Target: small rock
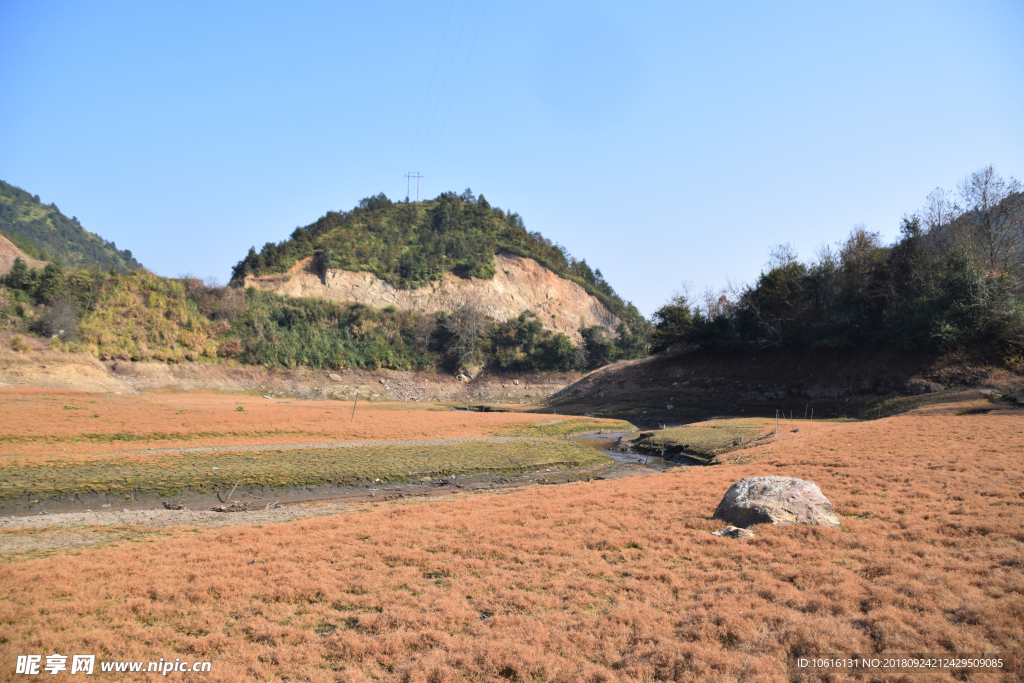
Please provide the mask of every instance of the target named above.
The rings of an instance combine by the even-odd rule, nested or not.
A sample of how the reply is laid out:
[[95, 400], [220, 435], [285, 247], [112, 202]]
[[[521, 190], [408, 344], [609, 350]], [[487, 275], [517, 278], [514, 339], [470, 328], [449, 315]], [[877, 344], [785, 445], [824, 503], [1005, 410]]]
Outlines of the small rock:
[[940, 384], [923, 380], [912, 380], [905, 385], [905, 389], [909, 394], [919, 395], [929, 393], [936, 393], [941, 391], [945, 388]]
[[333, 381], [341, 381], [342, 377], [339, 375], [335, 373], [331, 373], [327, 376]]
[[818, 525], [840, 528], [840, 521], [830, 502], [823, 494], [818, 486], [812, 482], [790, 477], [753, 477], [743, 479], [731, 486], [716, 509], [713, 517], [743, 527], [755, 524], [767, 523], [774, 524], [799, 524]]
[[712, 533], [717, 536], [726, 538], [743, 539], [751, 538], [755, 536], [754, 532], [747, 529], [740, 528], [730, 525]]
[[182, 505], [174, 504], [165, 501], [163, 503], [163, 507], [168, 510], [183, 510], [185, 509]]
[[517, 379], [515, 380], [513, 380], [513, 384], [517, 386], [519, 385], [519, 380]]

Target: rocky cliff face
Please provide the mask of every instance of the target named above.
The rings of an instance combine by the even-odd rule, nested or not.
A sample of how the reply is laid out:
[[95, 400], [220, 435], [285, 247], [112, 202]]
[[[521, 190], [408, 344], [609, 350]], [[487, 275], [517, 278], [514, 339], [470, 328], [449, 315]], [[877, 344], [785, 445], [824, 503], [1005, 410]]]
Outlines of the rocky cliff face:
[[324, 278], [312, 271], [311, 258], [302, 260], [285, 275], [245, 278], [244, 285], [292, 296], [319, 297], [346, 303], [360, 303], [379, 308], [391, 305], [404, 310], [415, 310], [427, 313], [449, 311], [466, 302], [473, 302], [495, 319], [501, 321], [516, 317], [525, 310], [533, 311], [548, 329], [566, 334], [578, 343], [580, 326], [600, 325], [608, 335], [613, 335], [619, 319], [579, 284], [563, 278], [533, 260], [512, 255], [496, 254], [495, 259], [496, 275], [489, 280], [461, 278], [449, 273], [441, 279], [415, 289], [399, 289], [369, 273], [330, 269]]
[[28, 257], [16, 246], [6, 238], [0, 235], [0, 275], [8, 273], [11, 269], [16, 258], [20, 257], [31, 268], [45, 268], [46, 262], [32, 259]]

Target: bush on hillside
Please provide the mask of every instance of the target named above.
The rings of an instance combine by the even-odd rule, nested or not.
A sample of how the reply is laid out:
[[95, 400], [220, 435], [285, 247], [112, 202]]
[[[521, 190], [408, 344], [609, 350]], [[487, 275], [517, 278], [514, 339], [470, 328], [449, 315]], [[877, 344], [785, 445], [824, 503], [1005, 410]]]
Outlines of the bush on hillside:
[[1005, 182], [988, 167], [968, 177], [960, 188], [965, 207], [942, 203], [949, 197], [940, 191], [932, 194], [924, 213], [904, 218], [897, 241], [886, 247], [878, 235], [857, 227], [836, 251], [825, 249], [815, 262], [798, 263], [787, 248], [777, 252], [769, 269], [752, 285], [716, 305], [697, 306], [681, 296], [654, 313], [653, 350], [692, 347], [718, 352], [786, 347], [828, 346], [832, 347], [889, 346], [909, 351], [924, 350], [988, 349], [1008, 358], [1024, 351], [1024, 196], [1017, 181]]

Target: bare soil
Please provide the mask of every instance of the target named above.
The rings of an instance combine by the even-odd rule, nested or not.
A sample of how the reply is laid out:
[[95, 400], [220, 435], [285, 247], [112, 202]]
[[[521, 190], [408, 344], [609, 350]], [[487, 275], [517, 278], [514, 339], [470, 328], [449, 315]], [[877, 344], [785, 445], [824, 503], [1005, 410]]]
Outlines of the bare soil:
[[155, 362], [101, 361], [90, 355], [47, 350], [45, 340], [22, 335], [33, 350], [23, 353], [10, 350], [11, 333], [0, 333], [0, 388], [32, 387], [136, 394], [158, 389], [189, 390], [203, 389], [316, 400], [354, 400], [357, 393], [362, 401], [413, 401], [424, 402], [528, 404], [539, 401], [564, 388], [580, 377], [580, 373], [542, 373], [497, 375], [484, 374], [468, 382], [461, 382], [452, 376], [431, 371], [348, 370], [271, 369], [228, 362], [213, 363], [187, 362], [176, 364]]
[[1000, 365], [969, 357], [903, 354], [890, 350], [808, 349], [765, 352], [750, 356], [692, 353], [654, 356], [635, 361], [625, 361], [596, 370], [544, 401], [564, 413], [588, 414], [625, 419], [644, 427], [692, 422], [725, 415], [774, 417], [777, 412], [802, 418], [812, 410], [817, 417], [850, 417], [868, 419], [892, 413], [881, 405], [903, 397], [940, 394], [953, 396], [967, 389], [988, 388], [1005, 394], [1024, 385], [1024, 372], [1014, 372]]

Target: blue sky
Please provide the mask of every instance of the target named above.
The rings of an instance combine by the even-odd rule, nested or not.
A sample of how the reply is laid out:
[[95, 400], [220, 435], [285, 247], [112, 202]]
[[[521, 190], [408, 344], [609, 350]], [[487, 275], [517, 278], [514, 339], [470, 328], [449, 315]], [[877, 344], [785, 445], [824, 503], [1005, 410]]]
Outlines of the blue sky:
[[424, 196], [470, 187], [601, 270], [621, 295], [649, 315], [685, 280], [700, 288], [756, 279], [772, 245], [788, 241], [807, 259], [820, 245], [841, 240], [857, 222], [892, 239], [903, 214], [917, 209], [935, 186], [952, 189], [965, 174], [992, 163], [1002, 175], [1024, 178], [1024, 2], [672, 3], [430, 1], [377, 3], [51, 2], [0, 0], [0, 177], [53, 203], [160, 274], [226, 277], [250, 245], [279, 240], [330, 210], [346, 210], [371, 193], [404, 198], [406, 171], [420, 171]]

